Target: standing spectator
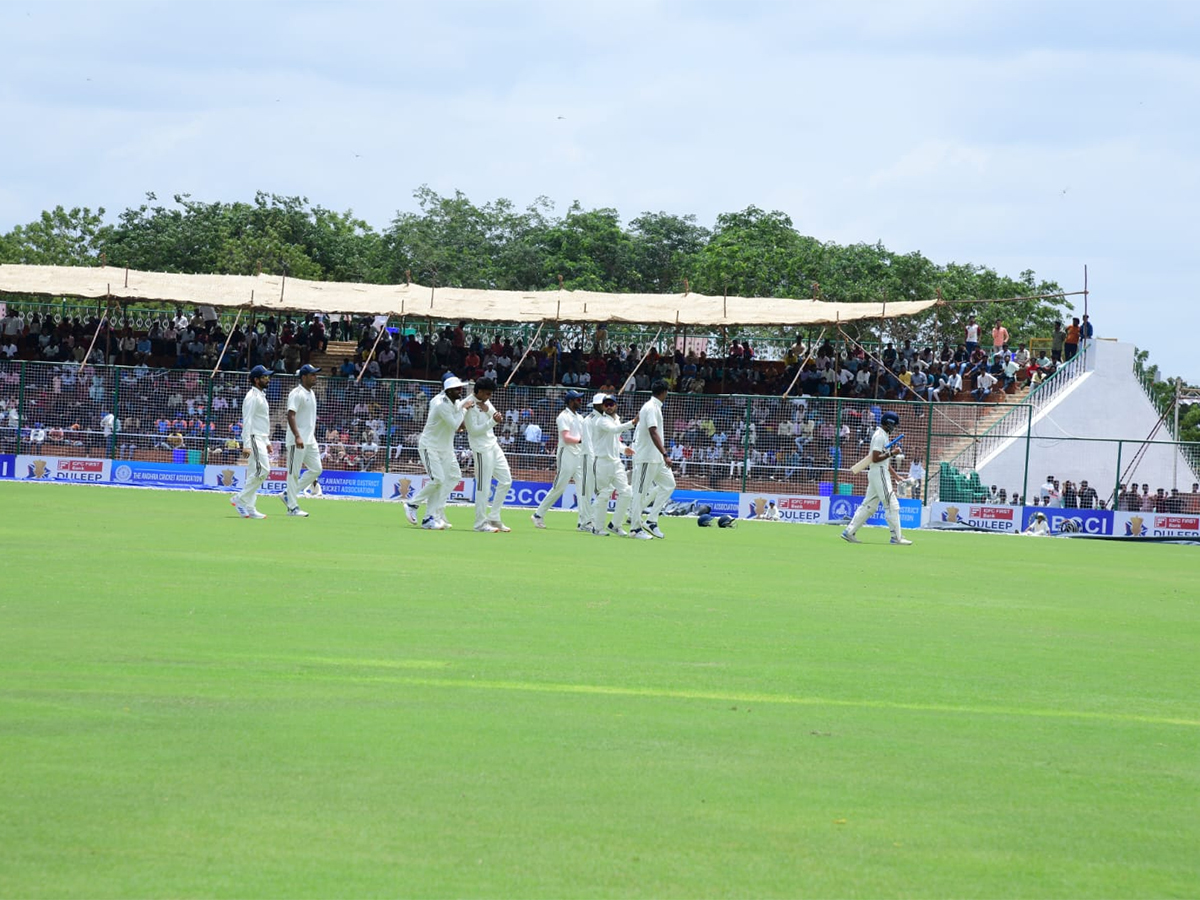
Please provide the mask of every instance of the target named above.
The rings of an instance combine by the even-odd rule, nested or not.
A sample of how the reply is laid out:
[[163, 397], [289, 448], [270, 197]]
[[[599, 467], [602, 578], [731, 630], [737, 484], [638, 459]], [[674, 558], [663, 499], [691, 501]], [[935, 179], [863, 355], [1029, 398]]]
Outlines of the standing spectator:
[[1084, 509], [1097, 509], [1098, 495], [1095, 489], [1089, 485], [1088, 480], [1081, 480], [1077, 496], [1079, 508]]
[[1063, 348], [1064, 360], [1070, 361], [1077, 353], [1080, 340], [1080, 320], [1073, 317], [1071, 325], [1067, 327]]
[[454, 449], [454, 436], [464, 419], [464, 413], [459, 404], [464, 384], [457, 377], [451, 376], [443, 382], [443, 391], [430, 402], [427, 419], [418, 441], [418, 452], [429, 478], [425, 486], [410, 500], [404, 502], [406, 516], [411, 524], [417, 525], [419, 504], [426, 503], [426, 516], [419, 522], [422, 528], [428, 530], [446, 530], [449, 526], [444, 517], [445, 506], [451, 492], [462, 476]]
[[992, 331], [993, 347], [993, 353], [999, 353], [1005, 350], [1010, 339], [1009, 331], [1002, 325], [1001, 320], [997, 319]]
[[[484, 377], [474, 383], [474, 397], [464, 403], [465, 417], [464, 421], [473, 458], [476, 482], [475, 513], [475, 530], [483, 532], [508, 532], [512, 530], [501, 521], [501, 510], [512, 482], [511, 471], [506, 457], [494, 433], [495, 425], [503, 422], [504, 418], [490, 402], [496, 383]], [[492, 481], [496, 482], [493, 495]]]
[[[535, 527], [545, 529], [544, 514], [564, 493], [568, 484], [574, 481], [578, 492], [581, 488], [580, 472], [583, 448], [583, 421], [579, 413], [584, 395], [571, 389], [564, 394], [565, 408], [557, 415], [556, 424], [558, 443], [556, 454], [556, 475], [552, 488], [532, 514], [531, 518]], [[587, 524], [583, 517], [583, 500], [579, 502], [577, 528]]]
[[1084, 314], [1082, 317], [1082, 321], [1080, 327], [1080, 336], [1083, 341], [1089, 341], [1093, 339], [1094, 335], [1094, 329], [1088, 315]]
[[1062, 326], [1061, 322], [1056, 322], [1052, 334], [1052, 347], [1051, 358], [1054, 363], [1060, 363], [1063, 359], [1063, 352], [1066, 335], [1062, 330]]
[[[651, 387], [652, 396], [639, 411], [634, 446], [634, 498], [631, 513], [631, 537], [637, 539], [664, 538], [658, 526], [658, 519], [662, 508], [670, 498], [676, 483], [670, 465], [669, 455], [664, 442], [664, 429], [662, 407], [670, 389], [665, 381], [656, 380]], [[644, 514], [646, 518], [646, 526], [641, 527]]]
[[976, 321], [974, 316], [971, 316], [965, 329], [965, 344], [968, 355], [972, 353], [979, 347], [980, 328]]
[[1140, 498], [1140, 511], [1147, 512], [1151, 512], [1155, 511], [1155, 496], [1150, 493], [1148, 484], [1142, 484], [1142, 494]]
[[269, 407], [265, 392], [272, 372], [259, 364], [250, 372], [251, 386], [244, 398], [242, 407], [243, 447], [248, 456], [245, 484], [242, 491], [231, 498], [231, 503], [243, 518], [262, 519], [267, 517], [256, 509], [257, 491], [270, 475], [270, 460], [267, 446], [270, 436], [270, 424]]
[[[313, 388], [321, 368], [306, 363], [299, 371], [299, 385], [293, 388], [287, 398], [287, 476], [283, 500], [289, 516], [306, 517], [310, 514], [298, 507], [298, 497], [316, 482], [322, 471], [320, 455], [315, 433], [317, 417], [317, 403]], [[301, 478], [302, 469], [307, 470]]]

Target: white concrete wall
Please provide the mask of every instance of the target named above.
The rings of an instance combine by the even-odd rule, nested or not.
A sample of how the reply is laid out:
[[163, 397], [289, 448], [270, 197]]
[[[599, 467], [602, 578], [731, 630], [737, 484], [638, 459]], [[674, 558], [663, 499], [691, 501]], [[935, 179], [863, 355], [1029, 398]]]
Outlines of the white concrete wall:
[[[1026, 462], [1026, 443], [1023, 429], [1020, 437], [1007, 441], [980, 461], [978, 472], [983, 483], [1032, 495], [1049, 474], [1061, 481], [1089, 481], [1102, 498], [1112, 493], [1118, 469], [1118, 440], [1129, 441], [1120, 446], [1120, 472], [1125, 472], [1160, 418], [1134, 374], [1134, 345], [1098, 339], [1090, 349], [1086, 371], [1034, 416], [1029, 451], [1029, 485], [1021, 492]], [[1181, 454], [1169, 446], [1150, 445], [1128, 480], [1149, 484], [1152, 492], [1159, 487], [1189, 492], [1197, 477]], [[1172, 440], [1165, 424], [1154, 437], [1157, 442]], [[1067, 437], [1107, 439], [1105, 443], [1062, 440]]]

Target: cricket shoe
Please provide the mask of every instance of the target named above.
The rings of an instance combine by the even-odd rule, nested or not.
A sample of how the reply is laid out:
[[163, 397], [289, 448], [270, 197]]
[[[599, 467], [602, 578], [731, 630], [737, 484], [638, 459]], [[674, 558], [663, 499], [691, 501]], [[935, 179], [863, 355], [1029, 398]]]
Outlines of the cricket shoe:
[[324, 495], [319, 483], [314, 483], [307, 488], [302, 492], [302, 496], [319, 498]]
[[241, 504], [237, 502], [236, 498], [231, 498], [230, 502], [241, 517], [246, 518], [250, 517], [248, 510]]
[[486, 523], [476, 526], [474, 530], [478, 532], [491, 533], [496, 533], [500, 530], [491, 523]]
[[403, 503], [406, 517], [412, 526], [418, 525], [418, 506], [407, 502]]
[[912, 541], [907, 539], [901, 538], [892, 537], [890, 540], [890, 544], [897, 545], [912, 545]]
[[536, 528], [543, 529], [546, 527], [543, 518], [535, 513], [536, 514], [531, 515], [531, 520]]
[[267, 518], [267, 515], [253, 508], [247, 508], [247, 517], [253, 519], [263, 519]]
[[492, 521], [487, 524], [492, 525], [497, 532], [506, 533], [511, 532], [511, 528], [499, 521]]
[[453, 528], [453, 525], [444, 518], [440, 517], [437, 519], [443, 530], [449, 530]]
[[628, 537], [629, 533], [622, 528], [611, 522], [606, 527], [607, 533], [620, 537]]
[[633, 530], [630, 534], [631, 538], [639, 540], [652, 540], [654, 539], [652, 535], [642, 529], [638, 528]]
[[577, 526], [577, 532], [592, 532], [593, 530], [590, 525], [579, 523]]
[[288, 509], [287, 515], [293, 517], [308, 517], [309, 513], [297, 507]]
[[842, 539], [850, 543], [861, 544], [861, 541], [853, 534], [846, 530], [843, 530], [840, 535]]
[[421, 523], [421, 528], [428, 530], [444, 530], [444, 526], [432, 516], [427, 516]]
[[645, 529], [649, 534], [655, 538], [661, 539], [665, 539], [665, 535], [659, 528], [657, 522], [653, 523], [648, 523]]

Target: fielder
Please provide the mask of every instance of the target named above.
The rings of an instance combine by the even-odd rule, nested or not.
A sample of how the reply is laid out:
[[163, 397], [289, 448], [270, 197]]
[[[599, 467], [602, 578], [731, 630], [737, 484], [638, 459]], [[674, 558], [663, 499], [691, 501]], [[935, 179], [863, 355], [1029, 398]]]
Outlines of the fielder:
[[890, 543], [898, 545], [911, 545], [912, 541], [902, 538], [898, 499], [892, 485], [890, 470], [891, 460], [902, 452], [898, 445], [886, 450], [890, 434], [899, 425], [899, 416], [889, 410], [880, 417], [880, 425], [873, 433], [870, 446], [870, 463], [866, 496], [849, 524], [840, 536], [849, 543], [861, 543], [856, 536], [856, 532], [875, 511], [878, 505], [882, 505], [885, 517], [891, 531]]
[[264, 391], [270, 381], [271, 371], [263, 365], [257, 365], [250, 372], [251, 385], [244, 399], [242, 407], [242, 432], [243, 448], [248, 454], [245, 484], [242, 491], [231, 497], [231, 503], [243, 518], [263, 519], [267, 516], [256, 509], [256, 497], [259, 487], [269, 478], [271, 469], [268, 447], [270, 424], [269, 405]]
[[[504, 421], [503, 417], [489, 401], [495, 387], [494, 380], [484, 377], [474, 383], [474, 396], [463, 403], [465, 426], [474, 461], [476, 483], [475, 504], [475, 530], [490, 533], [512, 531], [501, 521], [501, 509], [512, 482], [511, 471], [506, 457], [493, 431], [495, 425]], [[496, 483], [490, 506], [488, 501], [493, 479]]]
[[[451, 375], [443, 382], [443, 391], [430, 401], [426, 421], [418, 442], [418, 452], [430, 480], [412, 499], [404, 502], [406, 516], [411, 525], [418, 525], [427, 530], [445, 530], [451, 527], [445, 519], [445, 506], [451, 492], [462, 476], [453, 445], [455, 434], [464, 421], [464, 412], [459, 406], [463, 385], [461, 380]], [[426, 503], [426, 516], [418, 521], [419, 505]]]
[[[635, 435], [633, 465], [633, 505], [630, 518], [630, 536], [637, 539], [665, 538], [658, 526], [659, 514], [671, 496], [676, 485], [663, 437], [664, 429], [662, 411], [663, 402], [669, 393], [669, 386], [665, 380], [657, 379], [651, 385], [651, 397], [642, 407], [638, 415]], [[641, 524], [644, 515], [646, 520], [645, 527]]]
[[595, 489], [595, 480], [593, 438], [593, 422], [601, 415], [597, 408], [593, 396], [593, 410], [586, 417], [581, 416], [580, 472], [577, 484], [577, 500], [578, 510], [577, 531], [589, 533], [596, 533], [593, 524], [593, 508]]
[[[592, 423], [592, 443], [594, 455], [594, 481], [596, 493], [592, 508], [592, 531], [599, 535], [629, 536], [623, 527], [633, 497], [622, 457], [634, 452], [620, 441], [620, 433], [636, 427], [638, 419], [623, 423], [617, 414], [617, 399], [612, 395], [596, 394], [592, 406], [601, 413]], [[608, 501], [614, 491], [618, 496], [612, 520], [606, 524]]]
[[[545, 528], [544, 514], [563, 493], [570, 482], [575, 481], [577, 490], [580, 490], [580, 470], [582, 458], [582, 419], [578, 412], [582, 404], [583, 394], [570, 389], [564, 396], [566, 407], [557, 417], [558, 444], [556, 453], [557, 469], [556, 477], [552, 488], [530, 517], [537, 528]], [[579, 525], [585, 524], [582, 515], [582, 503], [581, 499]]]
[[[322, 471], [319, 449], [315, 435], [317, 402], [313, 390], [320, 368], [307, 363], [299, 369], [300, 384], [289, 392], [287, 404], [287, 477], [285, 490], [282, 497], [289, 516], [307, 517], [309, 513], [298, 507], [298, 499], [304, 491], [315, 484]], [[301, 478], [302, 469], [306, 470]]]

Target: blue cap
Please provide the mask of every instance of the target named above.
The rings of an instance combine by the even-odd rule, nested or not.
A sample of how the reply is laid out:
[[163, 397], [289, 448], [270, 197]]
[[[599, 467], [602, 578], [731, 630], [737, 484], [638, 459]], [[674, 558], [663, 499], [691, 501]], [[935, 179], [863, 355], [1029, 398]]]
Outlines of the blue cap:
[[298, 375], [316, 374], [321, 372], [321, 368], [310, 364], [306, 364], [298, 370]]
[[257, 365], [251, 370], [250, 375], [251, 379], [262, 377], [272, 377], [272, 371], [263, 365]]
[[580, 400], [584, 399], [584, 395], [578, 391], [572, 390], [567, 390], [564, 395], [564, 399], [568, 401], [571, 400]]

